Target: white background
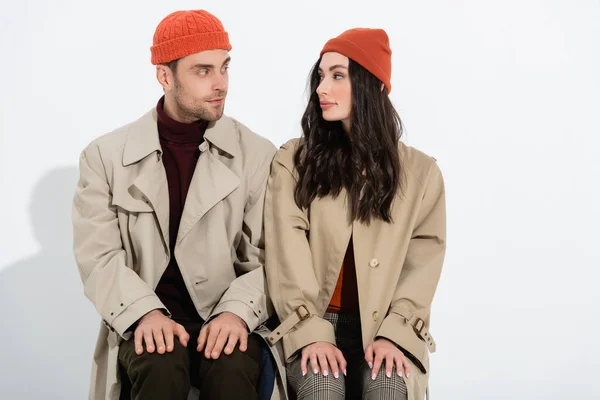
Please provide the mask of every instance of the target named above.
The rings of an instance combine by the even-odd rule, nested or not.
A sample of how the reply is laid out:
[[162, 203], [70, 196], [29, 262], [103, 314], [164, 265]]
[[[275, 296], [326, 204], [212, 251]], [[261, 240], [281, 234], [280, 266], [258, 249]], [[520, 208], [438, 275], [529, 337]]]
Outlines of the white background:
[[78, 153], [91, 139], [133, 120], [154, 106], [161, 93], [149, 60], [152, 36], [158, 21], [174, 10], [204, 7], [221, 18], [233, 45], [229, 96], [226, 111], [278, 145], [300, 133], [299, 121], [305, 102], [307, 75], [325, 41], [353, 26], [386, 28], [393, 51], [392, 98], [406, 127], [405, 142], [437, 158], [447, 184], [448, 254], [433, 308], [432, 331], [439, 349], [432, 357], [431, 388], [433, 399], [600, 399], [599, 291], [600, 161], [600, 2], [591, 0], [425, 1], [302, 1], [292, 4], [282, 1], [66, 1], [2, 0], [0, 7], [0, 99], [0, 319], [0, 399], [86, 399], [91, 360], [99, 319], [83, 292], [71, 251], [70, 203], [76, 181]]

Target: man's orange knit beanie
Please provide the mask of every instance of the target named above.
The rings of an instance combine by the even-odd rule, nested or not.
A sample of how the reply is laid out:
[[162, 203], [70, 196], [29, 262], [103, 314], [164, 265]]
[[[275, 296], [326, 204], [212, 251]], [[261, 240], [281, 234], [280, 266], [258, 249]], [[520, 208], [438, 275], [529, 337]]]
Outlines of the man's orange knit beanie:
[[153, 65], [166, 63], [196, 53], [207, 50], [220, 49], [231, 50], [228, 35], [219, 19], [205, 10], [175, 11], [164, 18], [156, 28], [151, 49], [151, 61]]

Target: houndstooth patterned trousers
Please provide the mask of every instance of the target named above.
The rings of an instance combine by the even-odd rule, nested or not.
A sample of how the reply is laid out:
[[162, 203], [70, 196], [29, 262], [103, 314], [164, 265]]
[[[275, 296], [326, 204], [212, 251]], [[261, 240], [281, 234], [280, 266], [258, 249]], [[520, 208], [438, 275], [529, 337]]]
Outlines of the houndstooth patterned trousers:
[[296, 395], [297, 400], [338, 400], [351, 399], [374, 400], [407, 400], [407, 389], [403, 378], [398, 376], [394, 371], [391, 378], [386, 377], [384, 364], [375, 380], [371, 376], [371, 370], [365, 360], [362, 342], [360, 319], [358, 314], [330, 313], [325, 313], [324, 318], [333, 324], [335, 333], [337, 345], [342, 352], [347, 362], [347, 376], [340, 375], [337, 379], [331, 374], [324, 376], [320, 373], [314, 374], [309, 369], [309, 373], [303, 378], [301, 368], [301, 356], [299, 355], [287, 365], [288, 383], [291, 388], [292, 396]]

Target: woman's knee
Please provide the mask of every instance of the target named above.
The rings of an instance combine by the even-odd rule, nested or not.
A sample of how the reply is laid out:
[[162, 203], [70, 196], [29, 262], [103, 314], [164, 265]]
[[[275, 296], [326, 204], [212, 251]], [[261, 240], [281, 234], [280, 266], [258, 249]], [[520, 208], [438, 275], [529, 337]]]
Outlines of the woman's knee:
[[363, 399], [366, 400], [392, 399], [397, 400], [407, 400], [407, 390], [405, 382], [403, 378], [397, 374], [395, 368], [392, 371], [391, 377], [387, 377], [385, 368], [383, 366], [374, 380], [372, 377], [372, 370], [367, 367], [363, 369]]
[[315, 398], [319, 399], [324, 398], [331, 400], [345, 400], [345, 379], [342, 374], [337, 378], [332, 375], [325, 376], [320, 372], [316, 374], [309, 372], [303, 377], [300, 367], [300, 359], [297, 359], [288, 365], [287, 369], [288, 381], [289, 385], [295, 394], [298, 400], [309, 400]]

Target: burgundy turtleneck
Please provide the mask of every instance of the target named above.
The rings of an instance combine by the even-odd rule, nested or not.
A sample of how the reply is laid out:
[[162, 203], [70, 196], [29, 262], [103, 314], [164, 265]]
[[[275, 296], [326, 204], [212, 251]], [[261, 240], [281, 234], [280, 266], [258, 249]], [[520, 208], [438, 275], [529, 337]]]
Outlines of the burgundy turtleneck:
[[171, 259], [156, 288], [155, 292], [170, 312], [174, 320], [201, 321], [201, 320], [184, 283], [174, 252], [175, 244], [186, 197], [200, 153], [199, 146], [204, 141], [204, 135], [207, 125], [207, 121], [198, 121], [191, 123], [181, 123], [168, 116], [164, 110], [164, 95], [157, 104], [157, 121], [160, 142], [163, 153], [162, 160], [166, 171], [169, 194], [169, 210], [170, 214], [169, 227], [169, 240]]

